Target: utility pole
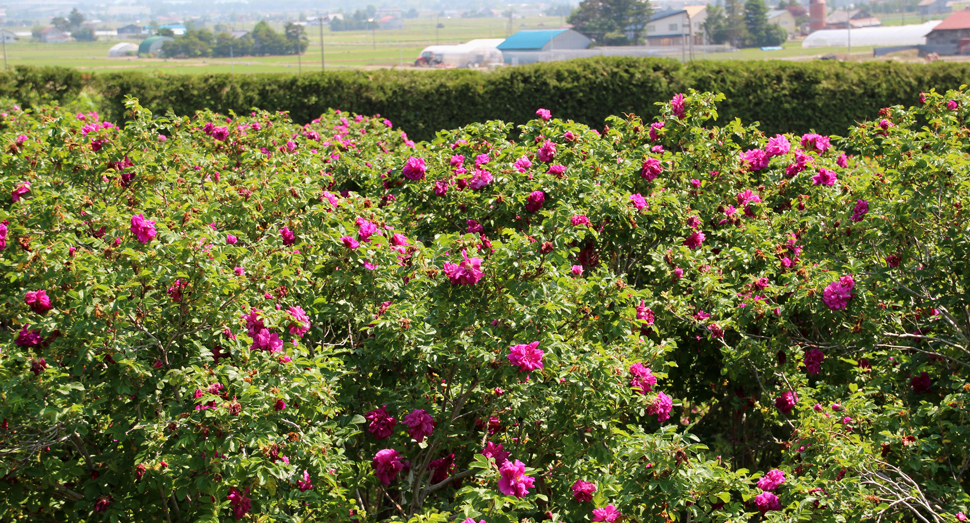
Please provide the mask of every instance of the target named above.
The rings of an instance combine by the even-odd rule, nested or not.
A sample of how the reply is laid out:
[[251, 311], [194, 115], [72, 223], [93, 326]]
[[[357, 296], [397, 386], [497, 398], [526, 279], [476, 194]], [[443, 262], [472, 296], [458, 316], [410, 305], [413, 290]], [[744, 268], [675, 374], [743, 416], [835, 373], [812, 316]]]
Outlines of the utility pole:
[[8, 68], [6, 48], [6, 33], [2, 30], [0, 30], [0, 38], [2, 38], [3, 51], [4, 59], [4, 69], [7, 70]]
[[325, 69], [324, 40], [323, 35], [323, 16], [318, 16], [320, 31], [320, 36], [321, 58], [321, 70], [324, 71]]
[[440, 13], [435, 15], [435, 25], [436, 41], [436, 45], [440, 45], [439, 29], [440, 21]]
[[852, 27], [851, 20], [851, 13], [849, 13], [848, 23], [847, 26], [848, 48], [848, 52], [851, 56], [851, 31]]
[[231, 44], [230, 49], [231, 69], [231, 73], [234, 73], [234, 60], [233, 51], [233, 47]]

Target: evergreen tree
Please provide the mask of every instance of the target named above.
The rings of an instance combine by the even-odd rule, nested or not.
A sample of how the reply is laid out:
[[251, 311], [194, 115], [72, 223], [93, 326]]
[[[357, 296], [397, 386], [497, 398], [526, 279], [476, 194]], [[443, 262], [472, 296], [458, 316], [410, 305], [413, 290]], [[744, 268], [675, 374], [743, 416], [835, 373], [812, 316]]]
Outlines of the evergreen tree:
[[[568, 23], [573, 25], [575, 29], [602, 44], [609, 45], [622, 45], [642, 43], [646, 24], [649, 20], [652, 10], [647, 0], [583, 0], [567, 19]], [[632, 42], [627, 35], [628, 27], [633, 34]]]
[[747, 32], [747, 36], [746, 41], [748, 46], [759, 46], [763, 45], [766, 38], [767, 22], [767, 14], [768, 10], [763, 0], [746, 0], [744, 7], [744, 25]]
[[709, 42], [716, 44], [723, 44], [728, 40], [729, 36], [727, 29], [727, 20], [724, 13], [724, 9], [720, 5], [713, 4], [708, 6], [708, 12], [707, 17], [702, 25]]

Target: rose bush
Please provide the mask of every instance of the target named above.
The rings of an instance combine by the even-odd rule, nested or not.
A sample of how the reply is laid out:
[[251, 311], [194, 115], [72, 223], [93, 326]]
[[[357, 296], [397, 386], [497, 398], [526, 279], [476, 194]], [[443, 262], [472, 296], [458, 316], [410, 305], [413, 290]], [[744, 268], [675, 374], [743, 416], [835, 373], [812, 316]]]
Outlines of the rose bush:
[[488, 122], [439, 133], [432, 142], [415, 144], [385, 119], [330, 112], [302, 127], [282, 114], [157, 116], [130, 100], [124, 128], [63, 108], [9, 109], [1, 124], [0, 249], [2, 308], [0, 515], [36, 521], [380, 521], [621, 521], [782, 519], [947, 521], [969, 507], [970, 249], [966, 210], [970, 188], [967, 95], [927, 93], [920, 108], [893, 107], [843, 137], [769, 135], [739, 121], [715, 126], [717, 96], [690, 92], [662, 105], [658, 122], [612, 117], [600, 132], [544, 112], [516, 132], [506, 123]]

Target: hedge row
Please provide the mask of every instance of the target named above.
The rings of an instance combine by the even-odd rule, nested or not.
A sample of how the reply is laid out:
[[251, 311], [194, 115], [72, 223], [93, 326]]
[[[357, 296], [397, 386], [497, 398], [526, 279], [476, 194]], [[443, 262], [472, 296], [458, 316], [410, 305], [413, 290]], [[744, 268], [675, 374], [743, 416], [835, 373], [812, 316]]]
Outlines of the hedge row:
[[736, 118], [761, 122], [761, 128], [768, 133], [816, 131], [836, 135], [886, 106], [915, 103], [915, 94], [934, 88], [940, 91], [959, 88], [970, 76], [970, 64], [939, 63], [930, 64], [807, 62], [693, 62], [685, 65], [669, 60], [612, 57], [520, 66], [487, 73], [458, 70], [427, 72], [397, 71], [344, 71], [299, 75], [287, 74], [245, 75], [214, 74], [178, 75], [125, 72], [88, 76], [69, 69], [21, 68], [0, 75], [0, 95], [20, 100], [66, 100], [86, 88], [102, 95], [108, 117], [122, 120], [125, 96], [131, 95], [157, 114], [171, 110], [182, 116], [206, 108], [219, 112], [245, 112], [254, 107], [289, 111], [296, 122], [307, 123], [331, 107], [362, 114], [382, 114], [416, 139], [431, 139], [436, 131], [494, 119], [522, 124], [532, 118], [539, 106], [589, 126], [600, 127], [607, 116], [629, 113], [651, 118], [657, 114], [655, 103], [692, 88], [701, 91], [722, 92], [728, 96], [720, 111], [720, 122]]

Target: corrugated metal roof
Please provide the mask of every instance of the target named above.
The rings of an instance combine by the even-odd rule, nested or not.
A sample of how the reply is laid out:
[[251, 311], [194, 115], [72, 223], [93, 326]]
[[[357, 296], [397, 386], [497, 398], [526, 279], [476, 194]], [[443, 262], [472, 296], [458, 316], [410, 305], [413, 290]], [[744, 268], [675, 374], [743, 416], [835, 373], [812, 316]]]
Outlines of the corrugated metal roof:
[[567, 31], [559, 28], [559, 30], [530, 30], [520, 31], [507, 38], [503, 43], [496, 47], [501, 50], [539, 50], [550, 41], [557, 36]]
[[934, 31], [943, 30], [965, 29], [970, 28], [970, 10], [964, 10], [955, 12], [944, 20], [934, 28]]

